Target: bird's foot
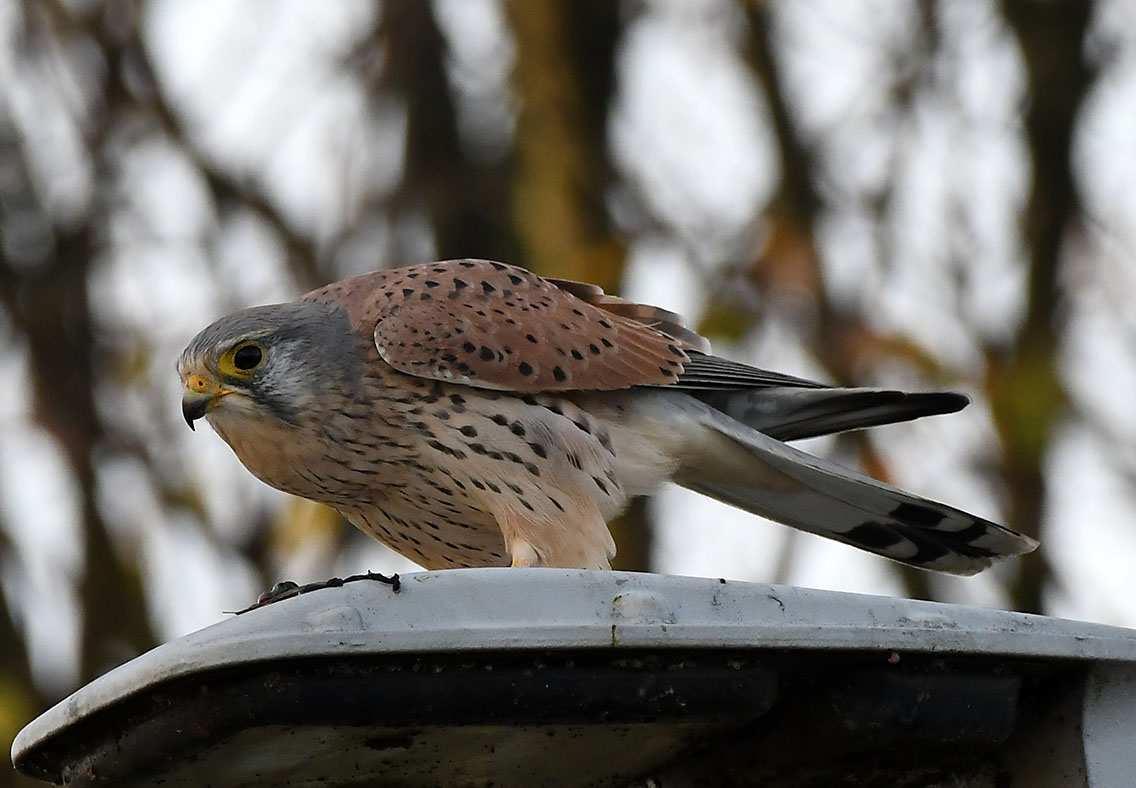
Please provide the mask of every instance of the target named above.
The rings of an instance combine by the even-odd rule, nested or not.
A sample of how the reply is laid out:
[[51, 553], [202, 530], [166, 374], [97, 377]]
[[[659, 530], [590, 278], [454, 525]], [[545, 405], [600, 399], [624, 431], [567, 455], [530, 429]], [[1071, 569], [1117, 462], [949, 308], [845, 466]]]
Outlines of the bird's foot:
[[397, 573], [388, 576], [378, 573], [368, 571], [367, 573], [352, 575], [344, 578], [334, 577], [324, 581], [309, 583], [301, 585], [291, 581], [282, 581], [275, 584], [272, 588], [258, 596], [257, 601], [242, 610], [230, 611], [237, 615], [283, 600], [321, 589], [340, 587], [347, 583], [368, 580], [379, 582], [391, 586], [393, 593], [399, 593], [401, 589], [401, 580]]

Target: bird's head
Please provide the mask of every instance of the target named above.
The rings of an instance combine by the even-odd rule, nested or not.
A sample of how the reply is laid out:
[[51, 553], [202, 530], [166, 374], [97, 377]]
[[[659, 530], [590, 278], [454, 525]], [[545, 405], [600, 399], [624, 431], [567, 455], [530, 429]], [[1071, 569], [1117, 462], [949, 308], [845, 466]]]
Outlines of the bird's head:
[[226, 441], [235, 427], [299, 425], [318, 410], [328, 391], [348, 389], [352, 380], [358, 380], [359, 353], [346, 311], [323, 303], [300, 302], [255, 307], [221, 318], [195, 336], [182, 353], [177, 366], [183, 385], [182, 407], [184, 418], [192, 429], [196, 420], [205, 416]]

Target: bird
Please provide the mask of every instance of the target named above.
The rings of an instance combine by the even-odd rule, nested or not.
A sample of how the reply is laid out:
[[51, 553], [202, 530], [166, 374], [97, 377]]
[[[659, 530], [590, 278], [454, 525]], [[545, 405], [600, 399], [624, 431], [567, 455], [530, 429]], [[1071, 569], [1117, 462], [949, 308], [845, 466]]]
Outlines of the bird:
[[958, 411], [970, 402], [964, 394], [831, 386], [721, 358], [676, 313], [609, 295], [596, 285], [541, 276], [517, 266], [489, 260], [459, 259], [380, 270], [337, 281], [288, 303], [254, 306], [220, 318], [191, 339], [177, 362], [186, 424], [205, 418], [252, 474], [277, 489], [336, 508], [350, 523], [426, 569], [496, 566], [608, 569], [617, 549], [607, 525], [637, 496], [650, 494], [669, 481], [752, 513], [919, 568], [963, 575], [1037, 548], [1037, 541], [998, 524], [899, 489], [789, 445], [789, 441]]

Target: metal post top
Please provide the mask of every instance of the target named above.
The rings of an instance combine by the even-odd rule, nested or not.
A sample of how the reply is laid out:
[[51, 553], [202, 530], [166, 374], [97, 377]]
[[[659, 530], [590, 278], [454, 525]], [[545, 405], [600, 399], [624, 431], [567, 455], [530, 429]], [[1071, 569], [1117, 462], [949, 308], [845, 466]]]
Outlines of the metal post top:
[[590, 653], [725, 650], [742, 653], [789, 652], [930, 654], [1056, 661], [1136, 663], [1136, 630], [972, 607], [745, 582], [621, 572], [506, 568], [435, 571], [403, 575], [397, 591], [387, 584], [363, 580], [307, 593], [257, 608], [155, 648], [95, 680], [30, 723], [14, 740], [12, 754], [17, 761], [81, 720], [164, 683], [228, 669], [290, 661], [415, 654]]

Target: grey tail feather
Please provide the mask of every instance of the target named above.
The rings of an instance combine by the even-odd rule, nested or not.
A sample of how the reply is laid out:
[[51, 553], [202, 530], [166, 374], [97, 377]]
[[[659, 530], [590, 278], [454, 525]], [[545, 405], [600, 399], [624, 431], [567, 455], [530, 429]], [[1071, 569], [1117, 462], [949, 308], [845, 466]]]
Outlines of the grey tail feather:
[[723, 391], [688, 392], [693, 396], [743, 424], [779, 440], [787, 441], [911, 420], [927, 416], [958, 412], [970, 402], [966, 395], [952, 392], [907, 393], [902, 391], [867, 388], [804, 388], [787, 386], [769, 388]]
[[692, 399], [687, 403], [700, 423], [712, 433], [702, 452], [679, 470], [674, 480], [683, 486], [759, 515], [872, 552], [915, 567], [963, 575], [975, 574], [998, 559], [1029, 552], [1037, 547], [1037, 541], [997, 524], [946, 505], [913, 495], [821, 458], [814, 457], [736, 421], [720, 411]]

